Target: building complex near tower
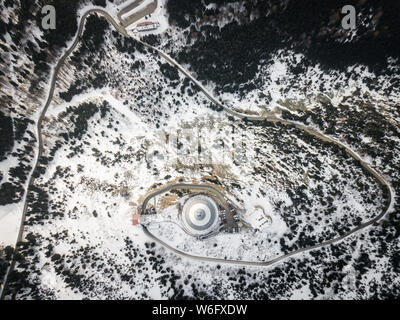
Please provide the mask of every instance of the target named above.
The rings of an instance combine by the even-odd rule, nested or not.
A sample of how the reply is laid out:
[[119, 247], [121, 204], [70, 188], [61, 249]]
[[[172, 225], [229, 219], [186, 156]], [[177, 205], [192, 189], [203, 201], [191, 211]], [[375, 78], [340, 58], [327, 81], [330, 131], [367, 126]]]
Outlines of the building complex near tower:
[[184, 230], [189, 234], [193, 236], [199, 237], [203, 237], [213, 233], [219, 230], [220, 222], [219, 211], [218, 207], [216, 203], [211, 197], [202, 194], [198, 194], [189, 198], [185, 203], [182, 209], [181, 213], [182, 225]]

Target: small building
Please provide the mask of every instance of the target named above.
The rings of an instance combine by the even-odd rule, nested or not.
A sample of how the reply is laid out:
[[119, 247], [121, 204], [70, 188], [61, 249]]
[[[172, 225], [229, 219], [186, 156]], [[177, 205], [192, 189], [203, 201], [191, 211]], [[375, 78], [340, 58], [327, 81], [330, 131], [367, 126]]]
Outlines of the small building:
[[139, 225], [140, 224], [139, 220], [140, 216], [139, 214], [134, 214], [133, 217], [132, 222], [133, 226]]
[[153, 22], [147, 21], [148, 22], [143, 22], [136, 25], [135, 30], [138, 31], [142, 32], [145, 31], [149, 31], [157, 29], [160, 25], [161, 24], [157, 22]]
[[243, 217], [244, 221], [251, 225], [252, 228], [258, 230], [263, 230], [271, 225], [272, 221], [271, 217], [265, 214], [264, 209], [258, 206], [256, 206], [253, 211], [246, 212], [246, 213]]

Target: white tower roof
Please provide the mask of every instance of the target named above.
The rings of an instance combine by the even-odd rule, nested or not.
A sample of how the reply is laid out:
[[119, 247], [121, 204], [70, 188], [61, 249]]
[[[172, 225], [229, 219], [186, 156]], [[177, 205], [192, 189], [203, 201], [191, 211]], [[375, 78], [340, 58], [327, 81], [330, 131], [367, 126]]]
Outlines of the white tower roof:
[[197, 195], [188, 199], [184, 205], [182, 211], [182, 217], [183, 227], [185, 231], [194, 236], [200, 236], [208, 234], [214, 231], [218, 228], [220, 221], [219, 216], [219, 212], [218, 207], [214, 200], [210, 197], [205, 195]]

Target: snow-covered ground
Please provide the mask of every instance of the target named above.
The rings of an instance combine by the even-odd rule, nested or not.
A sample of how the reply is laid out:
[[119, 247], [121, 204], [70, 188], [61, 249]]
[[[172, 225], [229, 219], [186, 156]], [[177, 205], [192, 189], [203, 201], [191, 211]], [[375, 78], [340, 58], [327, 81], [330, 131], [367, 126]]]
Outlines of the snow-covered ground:
[[[202, 180], [206, 175], [216, 179], [238, 205], [249, 210], [258, 205], [268, 208], [273, 223], [261, 232], [245, 232], [237, 234], [220, 234], [204, 241], [194, 240], [173, 223], [156, 223], [148, 228], [176, 247], [191, 254], [257, 261], [273, 258], [285, 251], [282, 240], [286, 247], [298, 246], [304, 230], [318, 242], [338, 235], [333, 227], [346, 228], [356, 223], [356, 217], [367, 221], [381, 209], [379, 193], [376, 200], [370, 201], [368, 192], [359, 189], [358, 184], [374, 186], [374, 181], [361, 173], [361, 169], [354, 163], [316, 140], [309, 141], [297, 130], [280, 127], [261, 127], [232, 122], [224, 114], [208, 109], [208, 102], [200, 91], [190, 95], [181, 73], [178, 81], [171, 81], [163, 73], [160, 66], [165, 61], [149, 52], [137, 50], [122, 53], [115, 49], [115, 38], [108, 31], [100, 58], [92, 53], [92, 64], [79, 71], [71, 64], [64, 67], [51, 105], [47, 114], [43, 132], [46, 157], [54, 154], [35, 184], [39, 189], [34, 198], [40, 200], [40, 191], [48, 195], [48, 215], [41, 217], [39, 202], [30, 204], [25, 231], [26, 239], [36, 238], [35, 258], [39, 260], [31, 267], [45, 270], [39, 275], [33, 275], [31, 280], [40, 284], [38, 288], [41, 295], [51, 291], [52, 298], [111, 297], [139, 298], [146, 288], [153, 288], [147, 298], [171, 296], [160, 283], [160, 275], [143, 251], [147, 240], [139, 226], [132, 226], [132, 215], [151, 187], [180, 179], [188, 183]], [[89, 102], [100, 110], [104, 103], [109, 107], [103, 116], [99, 110], [87, 120], [87, 128], [80, 139], [72, 137], [78, 116]], [[171, 259], [167, 265], [179, 258], [181, 262], [170, 271], [204, 275], [196, 263], [163, 252], [158, 259]], [[77, 78], [88, 84], [89, 88], [74, 96], [70, 102], [63, 101], [60, 96]], [[109, 84], [99, 89], [91, 89], [89, 78], [100, 70], [105, 72]], [[64, 290], [71, 276], [60, 272], [60, 265], [82, 279], [74, 284], [74, 291]], [[124, 274], [130, 274], [134, 263], [139, 263], [142, 273], [132, 282], [126, 280]], [[97, 255], [101, 261], [112, 261], [111, 270], [101, 263], [95, 263]], [[218, 141], [224, 141], [225, 157], [221, 157], [221, 148]], [[195, 150], [200, 142], [202, 153], [199, 157]], [[130, 257], [128, 251], [137, 252], [137, 258]], [[20, 297], [28, 297], [29, 293], [21, 290]], [[141, 67], [131, 68], [135, 62], [143, 63]], [[331, 203], [328, 207], [319, 201]], [[337, 195], [339, 187], [343, 192]]]
[[[135, 8], [130, 11], [127, 12], [122, 15], [121, 16], [122, 19], [126, 19], [132, 15], [136, 14], [142, 11], [150, 4], [154, 2], [154, 0], [142, 0]], [[129, 3], [125, 3], [124, 6], [127, 5], [129, 5]]]
[[[109, 28], [99, 52], [86, 52], [80, 46], [62, 69], [53, 99], [43, 124], [44, 152], [46, 160], [32, 190], [24, 233], [29, 250], [17, 265], [17, 272], [28, 272], [19, 286], [17, 298], [78, 299], [87, 298], [98, 299], [167, 298], [208, 296], [223, 298], [257, 297], [258, 292], [274, 292], [274, 298], [309, 298], [315, 295], [314, 281], [328, 281], [325, 292], [318, 292], [319, 297], [335, 297], [334, 282], [328, 282], [329, 272], [343, 274], [352, 281], [353, 265], [363, 265], [363, 252], [374, 252], [373, 244], [355, 240], [372, 236], [369, 232], [353, 236], [339, 244], [287, 260], [275, 268], [256, 268], [208, 264], [182, 258], [151, 242], [139, 226], [132, 226], [132, 217], [143, 199], [157, 186], [179, 181], [189, 183], [214, 183], [225, 192], [228, 199], [249, 213], [261, 206], [272, 221], [261, 230], [218, 235], [202, 241], [192, 238], [174, 223], [163, 221], [163, 215], [176, 214], [176, 207], [170, 206], [153, 218], [159, 221], [149, 225], [149, 230], [174, 247], [193, 255], [255, 261], [265, 261], [298, 248], [330, 239], [380, 213], [384, 206], [382, 192], [374, 179], [367, 175], [356, 161], [330, 144], [326, 144], [293, 127], [232, 121], [225, 113], [210, 109], [210, 101], [180, 73], [174, 74], [162, 58], [113, 32]], [[357, 75], [349, 79], [344, 74], [323, 72], [318, 65], [310, 66], [300, 79], [289, 68], [301, 64], [305, 57], [291, 52], [278, 52], [269, 63], [261, 64], [257, 76], [261, 81], [260, 87], [242, 96], [222, 92], [219, 97], [239, 109], [262, 112], [287, 110], [294, 114], [317, 109], [328, 95], [336, 108], [346, 100], [350, 107], [354, 88], [360, 88], [361, 95], [370, 94], [372, 100], [387, 105], [399, 98], [396, 93], [388, 97], [380, 90], [371, 92], [364, 83], [375, 76], [360, 65], [349, 68], [348, 72]], [[19, 224], [16, 217], [22, 209], [21, 203], [0, 208], [0, 232], [3, 243], [13, 244], [16, 228], [3, 228], [5, 221], [11, 226]], [[163, 33], [160, 47], [169, 52], [184, 46], [183, 38], [176, 33], [172, 49], [164, 33], [170, 32], [163, 0], [150, 20], [160, 22], [161, 27], [152, 34]], [[362, 283], [380, 282], [383, 276], [370, 269], [363, 274]], [[376, 263], [376, 269], [384, 270], [390, 262], [385, 256]], [[64, 100], [62, 95], [75, 85], [75, 91], [71, 101]], [[118, 10], [110, 2], [105, 10], [116, 18]], [[267, 106], [260, 103], [260, 93], [271, 96]], [[11, 158], [1, 164], [5, 170], [16, 164]], [[349, 288], [342, 296], [355, 298], [355, 289]], [[215, 85], [210, 81], [203, 85], [212, 92]], [[385, 88], [386, 79], [378, 76], [377, 81]], [[367, 137], [362, 137], [364, 144], [374, 143]], [[328, 261], [341, 262], [325, 268]], [[91, 6], [87, 6], [80, 11], [80, 16]], [[337, 261], [338, 251], [345, 252]], [[106, 79], [99, 86], [97, 79]]]
[[[137, 24], [147, 21], [150, 21], [155, 23], [157, 22], [161, 25], [155, 30], [147, 31], [143, 31], [139, 33], [139, 35], [144, 36], [144, 35], [155, 34], [155, 35], [164, 33], [169, 27], [168, 20], [168, 15], [166, 9], [166, 4], [168, 0], [157, 0], [157, 7], [155, 11], [151, 14], [149, 18], [145, 17], [142, 18], [138, 20], [134, 23], [128, 26], [127, 27], [126, 29], [131, 32], [133, 31]], [[143, 1], [143, 3], [148, 2], [152, 2], [149, 0], [145, 0], [147, 1]], [[137, 10], [135, 9], [135, 11], [139, 11]], [[129, 15], [132, 13], [131, 11]]]

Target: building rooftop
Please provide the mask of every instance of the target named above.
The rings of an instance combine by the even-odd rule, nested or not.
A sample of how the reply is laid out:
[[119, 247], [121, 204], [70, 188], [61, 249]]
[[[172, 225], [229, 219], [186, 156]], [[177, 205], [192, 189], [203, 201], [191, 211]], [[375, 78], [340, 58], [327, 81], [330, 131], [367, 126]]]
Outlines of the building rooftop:
[[188, 199], [183, 206], [181, 216], [184, 230], [188, 233], [194, 236], [201, 236], [206, 235], [213, 232], [217, 229], [220, 224], [219, 212], [218, 207], [213, 198], [202, 194], [200, 195], [196, 195]]

